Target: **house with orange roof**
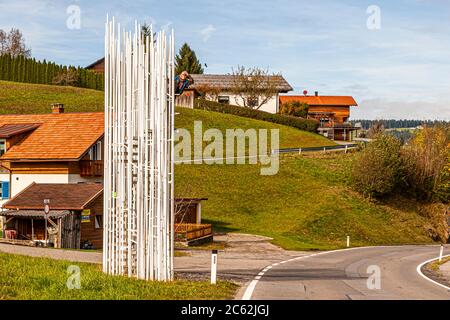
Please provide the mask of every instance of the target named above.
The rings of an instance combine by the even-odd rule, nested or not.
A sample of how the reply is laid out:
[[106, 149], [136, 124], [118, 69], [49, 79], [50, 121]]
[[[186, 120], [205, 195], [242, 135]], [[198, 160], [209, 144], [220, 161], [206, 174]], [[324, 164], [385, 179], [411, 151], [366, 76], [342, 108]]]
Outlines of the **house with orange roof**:
[[351, 141], [356, 136], [358, 128], [353, 126], [348, 122], [350, 115], [350, 107], [358, 105], [352, 96], [320, 96], [317, 91], [314, 95], [284, 95], [280, 96], [280, 104], [296, 101], [309, 105], [307, 118], [317, 120], [319, 123], [318, 132], [323, 135], [333, 140]]
[[[62, 248], [103, 248], [103, 175], [104, 143], [104, 112], [65, 113], [63, 104], [54, 104], [49, 114], [0, 115], [0, 207], [0, 229], [3, 235], [3, 241], [31, 245], [44, 242]], [[180, 223], [196, 225], [201, 223], [201, 202], [207, 198], [176, 198], [176, 223]], [[44, 198], [50, 200], [48, 216], [44, 216]], [[45, 221], [49, 222], [47, 232], [44, 227]]]
[[103, 182], [103, 157], [104, 113], [100, 112], [82, 113], [64, 113], [64, 106], [56, 103], [52, 108], [52, 112], [48, 114], [10, 115], [0, 115], [0, 164], [1, 204], [11, 197], [16, 195], [33, 182], [40, 183], [56, 183]]

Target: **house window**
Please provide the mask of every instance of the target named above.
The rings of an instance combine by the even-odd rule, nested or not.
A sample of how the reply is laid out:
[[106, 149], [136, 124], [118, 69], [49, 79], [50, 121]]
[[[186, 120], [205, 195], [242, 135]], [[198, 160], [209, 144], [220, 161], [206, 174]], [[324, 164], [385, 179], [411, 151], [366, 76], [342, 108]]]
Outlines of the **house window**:
[[258, 106], [259, 102], [259, 98], [257, 97], [248, 97], [247, 99], [247, 103], [249, 107], [253, 108]]
[[2, 139], [0, 139], [0, 156], [4, 154], [6, 151], [6, 140]]
[[103, 228], [102, 215], [95, 215], [95, 229], [99, 229]]
[[102, 152], [101, 141], [99, 141], [94, 145], [93, 145], [91, 149], [89, 151], [90, 160], [102, 160], [101, 158]]
[[229, 104], [229, 100], [230, 100], [229, 96], [218, 96], [218, 102], [221, 103], [225, 104]]
[[7, 181], [2, 181], [4, 182], [0, 182], [0, 199], [9, 199], [10, 188], [9, 187], [9, 182]]

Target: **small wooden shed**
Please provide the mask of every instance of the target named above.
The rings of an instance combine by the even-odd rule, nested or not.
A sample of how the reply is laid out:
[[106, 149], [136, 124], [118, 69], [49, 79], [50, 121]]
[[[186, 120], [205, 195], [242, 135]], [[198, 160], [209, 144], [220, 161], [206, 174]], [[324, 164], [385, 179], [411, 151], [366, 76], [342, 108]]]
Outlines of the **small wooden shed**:
[[[53, 246], [57, 248], [71, 248], [75, 249], [84, 248], [102, 248], [103, 242], [103, 185], [94, 183], [64, 184], [39, 184], [33, 183], [9, 201], [4, 204], [0, 216], [4, 216], [3, 235], [2, 241], [32, 245], [44, 244], [46, 238], [45, 229], [45, 222], [47, 219], [47, 245]], [[44, 214], [44, 199], [49, 199], [50, 214]]]

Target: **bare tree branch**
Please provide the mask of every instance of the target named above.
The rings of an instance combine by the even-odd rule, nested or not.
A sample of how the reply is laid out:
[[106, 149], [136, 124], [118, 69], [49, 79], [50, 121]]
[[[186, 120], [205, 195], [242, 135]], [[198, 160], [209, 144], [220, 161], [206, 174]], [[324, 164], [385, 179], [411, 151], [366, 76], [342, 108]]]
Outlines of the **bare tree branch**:
[[14, 57], [20, 56], [31, 57], [31, 49], [28, 49], [25, 44], [25, 41], [22, 34], [19, 29], [12, 28], [8, 34], [3, 30], [0, 29], [0, 55], [5, 54], [9, 54]]
[[[259, 109], [277, 94], [278, 91], [276, 77], [280, 77], [280, 74], [269, 74], [268, 70], [255, 67], [251, 68], [246, 68], [242, 66], [238, 66], [237, 69], [232, 69], [232, 73], [233, 77], [232, 81], [233, 83], [231, 91], [235, 96], [240, 98], [245, 108]], [[239, 100], [235, 98], [237, 104]]]

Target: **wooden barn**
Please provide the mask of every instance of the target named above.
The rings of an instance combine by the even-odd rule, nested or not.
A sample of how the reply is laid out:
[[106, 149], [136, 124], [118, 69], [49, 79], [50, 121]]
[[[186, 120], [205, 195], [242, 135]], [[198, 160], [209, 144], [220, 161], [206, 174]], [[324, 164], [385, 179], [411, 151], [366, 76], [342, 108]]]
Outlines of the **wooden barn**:
[[86, 67], [85, 69], [91, 70], [97, 73], [104, 73], [105, 63], [105, 57], [101, 58], [87, 66]]
[[[2, 241], [21, 244], [34, 245], [47, 245], [59, 248], [71, 248], [75, 249], [86, 248], [92, 249], [97, 248], [101, 249], [103, 244], [103, 184], [91, 183], [65, 184], [48, 183], [33, 183], [3, 205], [3, 210], [0, 214], [5, 220], [3, 227], [3, 237]], [[44, 199], [49, 199], [49, 206], [50, 210], [48, 215], [44, 213]], [[47, 220], [47, 243], [45, 243], [45, 220]]]

